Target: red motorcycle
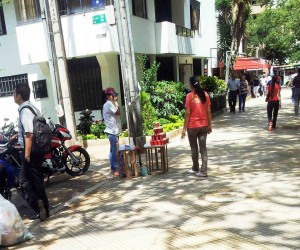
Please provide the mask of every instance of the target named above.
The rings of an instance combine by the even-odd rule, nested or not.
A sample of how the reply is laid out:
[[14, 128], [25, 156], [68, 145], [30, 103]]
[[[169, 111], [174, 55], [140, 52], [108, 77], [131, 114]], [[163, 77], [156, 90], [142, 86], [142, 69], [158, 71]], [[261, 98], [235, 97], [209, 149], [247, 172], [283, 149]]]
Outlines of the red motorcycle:
[[48, 124], [52, 130], [51, 151], [45, 155], [45, 160], [42, 165], [43, 169], [43, 173], [48, 176], [48, 182], [50, 176], [56, 172], [60, 172], [61, 173], [65, 172], [72, 176], [78, 176], [86, 173], [89, 168], [90, 164], [90, 157], [88, 153], [82, 146], [78, 145], [73, 145], [69, 147], [65, 146], [65, 141], [70, 140], [72, 137], [69, 130], [63, 126], [59, 124], [54, 124], [49, 117], [48, 119]]

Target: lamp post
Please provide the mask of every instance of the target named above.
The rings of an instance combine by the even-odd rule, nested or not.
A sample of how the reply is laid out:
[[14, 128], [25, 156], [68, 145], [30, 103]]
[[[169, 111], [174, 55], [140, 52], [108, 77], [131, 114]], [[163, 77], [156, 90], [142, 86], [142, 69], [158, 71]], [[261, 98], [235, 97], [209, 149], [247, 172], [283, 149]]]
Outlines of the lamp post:
[[234, 51], [226, 51], [226, 67], [225, 80], [226, 84], [227, 84], [229, 77], [229, 68], [231, 59], [234, 54]]

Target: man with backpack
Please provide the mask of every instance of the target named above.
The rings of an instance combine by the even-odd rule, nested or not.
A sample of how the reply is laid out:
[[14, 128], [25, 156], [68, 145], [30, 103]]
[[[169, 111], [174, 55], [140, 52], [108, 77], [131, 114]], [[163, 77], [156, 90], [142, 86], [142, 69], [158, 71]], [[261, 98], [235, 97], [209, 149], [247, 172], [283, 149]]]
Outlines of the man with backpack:
[[28, 84], [17, 84], [15, 88], [14, 97], [15, 102], [19, 105], [18, 112], [19, 110], [18, 129], [18, 141], [24, 148], [22, 154], [22, 164], [19, 176], [20, 185], [23, 197], [37, 214], [29, 219], [39, 219], [42, 221], [49, 217], [49, 203], [44, 184], [44, 176], [42, 170], [42, 164], [44, 160], [44, 154], [34, 149], [34, 124], [33, 122], [35, 117], [40, 115], [39, 110], [29, 102], [30, 94], [30, 88]]

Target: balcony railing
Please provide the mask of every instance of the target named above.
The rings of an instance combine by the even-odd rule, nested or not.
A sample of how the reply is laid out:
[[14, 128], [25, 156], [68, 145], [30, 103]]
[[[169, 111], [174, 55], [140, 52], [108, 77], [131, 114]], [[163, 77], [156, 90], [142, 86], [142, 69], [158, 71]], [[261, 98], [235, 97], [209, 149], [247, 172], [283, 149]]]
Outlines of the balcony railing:
[[193, 31], [190, 29], [176, 25], [176, 35], [185, 37], [189, 37], [193, 38]]

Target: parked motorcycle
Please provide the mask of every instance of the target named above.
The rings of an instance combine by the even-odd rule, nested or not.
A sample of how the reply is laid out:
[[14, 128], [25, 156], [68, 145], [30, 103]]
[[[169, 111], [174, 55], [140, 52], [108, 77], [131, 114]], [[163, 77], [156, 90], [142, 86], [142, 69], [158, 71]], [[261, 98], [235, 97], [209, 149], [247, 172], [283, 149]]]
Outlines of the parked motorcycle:
[[52, 130], [51, 151], [45, 155], [45, 160], [42, 166], [44, 174], [48, 175], [48, 183], [50, 176], [57, 172], [65, 172], [72, 176], [78, 176], [86, 173], [89, 168], [90, 164], [90, 157], [88, 153], [82, 146], [78, 145], [73, 145], [68, 148], [65, 144], [66, 141], [71, 139], [72, 137], [68, 129], [63, 126], [59, 124], [54, 124], [49, 117], [48, 120], [48, 124]]
[[0, 194], [5, 198], [9, 200], [11, 199], [11, 189], [15, 187], [20, 194], [19, 182], [18, 178], [21, 167], [21, 161], [20, 154], [22, 149], [17, 143], [17, 137], [11, 138], [7, 137], [2, 133], [0, 136]]

